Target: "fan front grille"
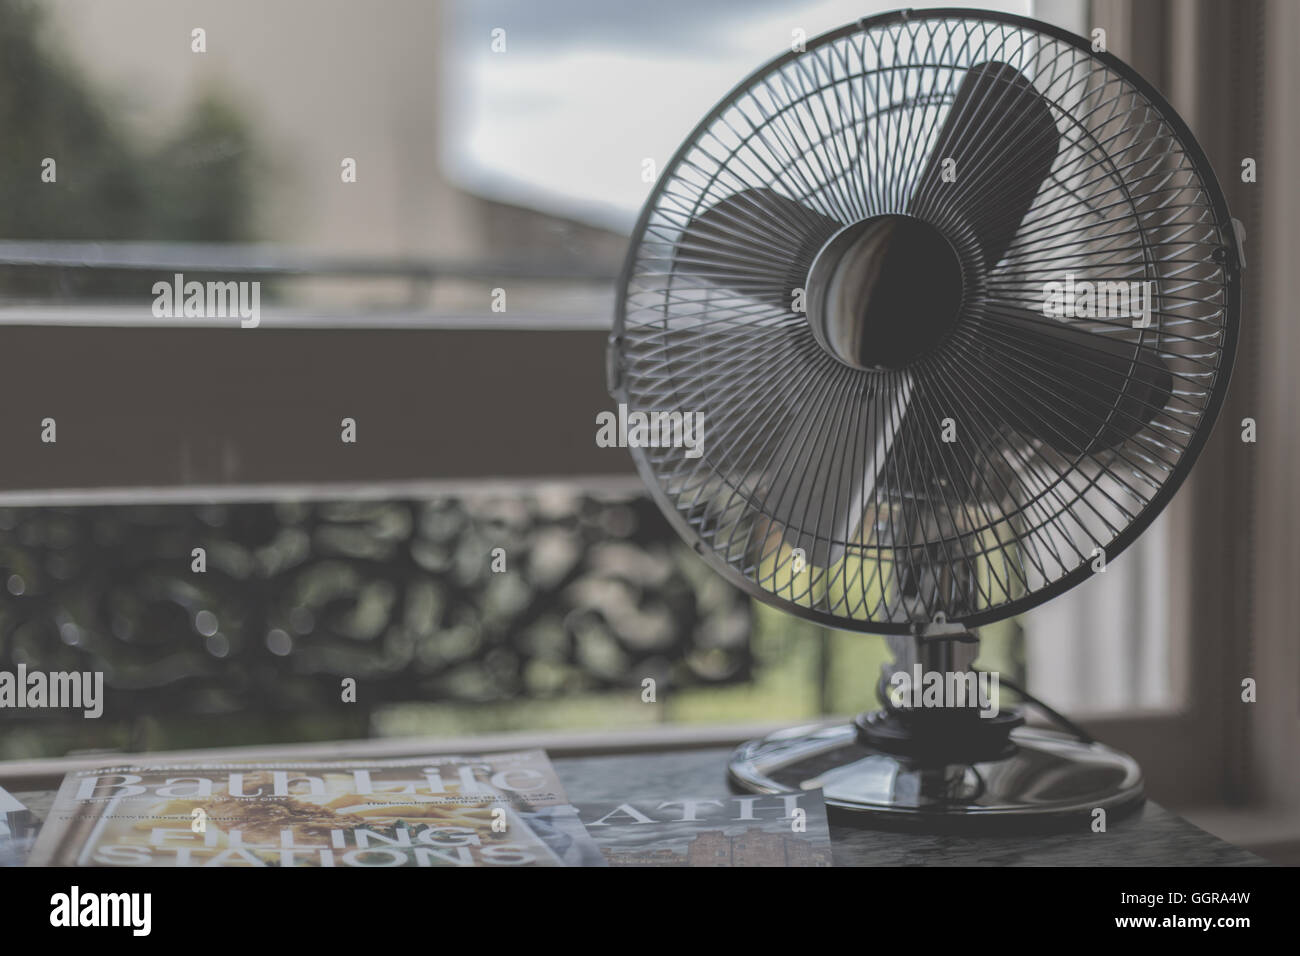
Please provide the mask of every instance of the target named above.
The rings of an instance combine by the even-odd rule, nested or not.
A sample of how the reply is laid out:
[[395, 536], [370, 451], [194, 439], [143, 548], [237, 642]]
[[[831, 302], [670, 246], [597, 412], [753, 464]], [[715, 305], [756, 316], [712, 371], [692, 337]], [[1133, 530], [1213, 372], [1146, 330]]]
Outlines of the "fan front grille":
[[[703, 414], [703, 454], [692, 458], [679, 447], [634, 447], [639, 469], [678, 528], [730, 579], [778, 606], [843, 628], [890, 632], [937, 619], [979, 624], [1014, 614], [1082, 580], [1132, 541], [1171, 496], [1207, 435], [1225, 390], [1237, 330], [1237, 260], [1225, 203], [1201, 152], [1171, 109], [1132, 71], [1073, 38], [1020, 18], [933, 12], [881, 16], [828, 35], [756, 72], [712, 112], [669, 164], [642, 215], [624, 272], [612, 345], [620, 375], [614, 394], [632, 410]], [[850, 368], [817, 343], [805, 315], [808, 272], [818, 251], [842, 226], [899, 213], [933, 224], [948, 238], [961, 259], [965, 285], [959, 321], [941, 345], [901, 368]], [[1133, 315], [1145, 295], [1149, 314]]]

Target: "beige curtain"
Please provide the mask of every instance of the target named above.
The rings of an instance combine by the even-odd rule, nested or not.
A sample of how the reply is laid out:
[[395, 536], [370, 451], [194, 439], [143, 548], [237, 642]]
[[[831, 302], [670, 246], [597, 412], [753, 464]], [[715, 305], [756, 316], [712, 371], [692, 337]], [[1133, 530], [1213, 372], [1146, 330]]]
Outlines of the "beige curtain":
[[[1107, 27], [1112, 52], [1131, 63], [1167, 96], [1204, 147], [1225, 191], [1233, 215], [1244, 223], [1246, 235], [1242, 331], [1231, 389], [1219, 423], [1187, 485], [1171, 508], [1175, 569], [1171, 575], [1175, 625], [1188, 633], [1187, 658], [1180, 663], [1206, 758], [1223, 768], [1213, 794], [1226, 803], [1257, 806], [1278, 820], [1300, 819], [1300, 628], [1294, 608], [1300, 589], [1300, 334], [1296, 306], [1300, 299], [1300, 189], [1296, 159], [1300, 154], [1300, 4], [1288, 0], [1092, 0], [1091, 25]], [[1242, 183], [1242, 160], [1256, 159], [1258, 182]], [[1242, 442], [1242, 419], [1257, 421], [1258, 442]], [[1258, 702], [1242, 702], [1242, 680], [1257, 681]]]

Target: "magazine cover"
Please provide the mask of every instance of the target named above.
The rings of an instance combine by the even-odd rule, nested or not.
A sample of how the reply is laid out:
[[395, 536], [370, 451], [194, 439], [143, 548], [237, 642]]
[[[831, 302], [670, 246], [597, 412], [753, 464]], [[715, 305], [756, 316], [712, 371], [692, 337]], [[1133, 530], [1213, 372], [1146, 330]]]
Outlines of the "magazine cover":
[[19, 798], [0, 787], [0, 867], [20, 866], [24, 863], [32, 845], [32, 836], [34, 829], [30, 810]]
[[600, 855], [583, 830], [544, 751], [534, 751], [476, 756], [442, 756], [399, 761], [128, 766], [73, 772], [65, 777], [28, 861], [30, 865], [117, 866], [339, 866], [348, 867], [547, 866], [600, 864]]
[[699, 799], [644, 800], [577, 804], [579, 817], [611, 866], [833, 866], [824, 802], [820, 790], [787, 794]]

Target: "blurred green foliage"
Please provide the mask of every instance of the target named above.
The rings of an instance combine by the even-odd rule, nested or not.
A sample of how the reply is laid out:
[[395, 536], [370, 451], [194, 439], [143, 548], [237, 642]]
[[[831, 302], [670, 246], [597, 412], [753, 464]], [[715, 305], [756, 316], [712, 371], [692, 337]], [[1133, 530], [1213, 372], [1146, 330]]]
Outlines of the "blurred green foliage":
[[[657, 723], [688, 724], [739, 724], [816, 722], [830, 715], [847, 715], [879, 706], [875, 684], [892, 656], [883, 636], [832, 630], [755, 601], [753, 642], [756, 661], [752, 681], [717, 687], [670, 689], [648, 706], [638, 692], [568, 695], [560, 699], [514, 701], [470, 707], [465, 705], [405, 702], [382, 706], [372, 717], [371, 733], [376, 736], [432, 735], [447, 736], [526, 730], [623, 729]], [[982, 627], [978, 666], [1024, 682], [1024, 643], [1016, 619]], [[1016, 703], [1014, 697], [1000, 700], [1002, 708]]]
[[[0, 238], [40, 240], [134, 240], [227, 242], [253, 238], [254, 188], [259, 162], [250, 125], [240, 111], [213, 90], [198, 97], [177, 129], [141, 135], [119, 120], [104, 92], [96, 89], [55, 43], [45, 12], [30, 0], [0, 0], [0, 209]], [[101, 293], [124, 287], [120, 278], [78, 275], [72, 290], [65, 274], [59, 287], [63, 292]], [[51, 276], [17, 275], [10, 270], [0, 281], [5, 291], [35, 293], [50, 290]], [[44, 159], [55, 159], [57, 178], [52, 184], [41, 180]], [[131, 280], [130, 289], [138, 291], [139, 280]]]

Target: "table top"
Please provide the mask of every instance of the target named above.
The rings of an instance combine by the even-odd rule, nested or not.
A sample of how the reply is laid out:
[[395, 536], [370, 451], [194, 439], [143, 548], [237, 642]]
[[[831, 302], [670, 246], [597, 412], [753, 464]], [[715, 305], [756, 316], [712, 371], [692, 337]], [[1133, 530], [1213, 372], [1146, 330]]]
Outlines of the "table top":
[[[1135, 813], [1112, 822], [1105, 833], [1038, 834], [1015, 836], [959, 836], [887, 832], [831, 821], [830, 830], [835, 866], [985, 865], [990, 866], [1267, 866], [1266, 860], [1210, 835], [1149, 800]], [[725, 773], [730, 748], [614, 756], [554, 757], [553, 762], [571, 800], [577, 802], [726, 797], [730, 792]]]
[[[723, 798], [731, 793], [725, 773], [732, 746], [720, 746], [723, 735], [680, 734], [674, 746], [672, 735], [656, 734], [656, 746], [647, 750], [635, 737], [593, 748], [592, 741], [541, 737], [526, 740], [513, 736], [449, 740], [389, 739], [168, 754], [114, 755], [110, 762], [121, 763], [137, 758], [151, 761], [364, 759], [453, 752], [490, 752], [539, 747], [547, 750], [571, 802], [580, 803]], [[829, 827], [836, 866], [1175, 866], [1196, 867], [1269, 865], [1265, 860], [1209, 834], [1149, 800], [1136, 813], [1111, 821], [1106, 833], [960, 836], [880, 831], [832, 818]], [[106, 764], [111, 758], [100, 757], [0, 764], [0, 780], [40, 818], [45, 815], [62, 774], [80, 764]]]

